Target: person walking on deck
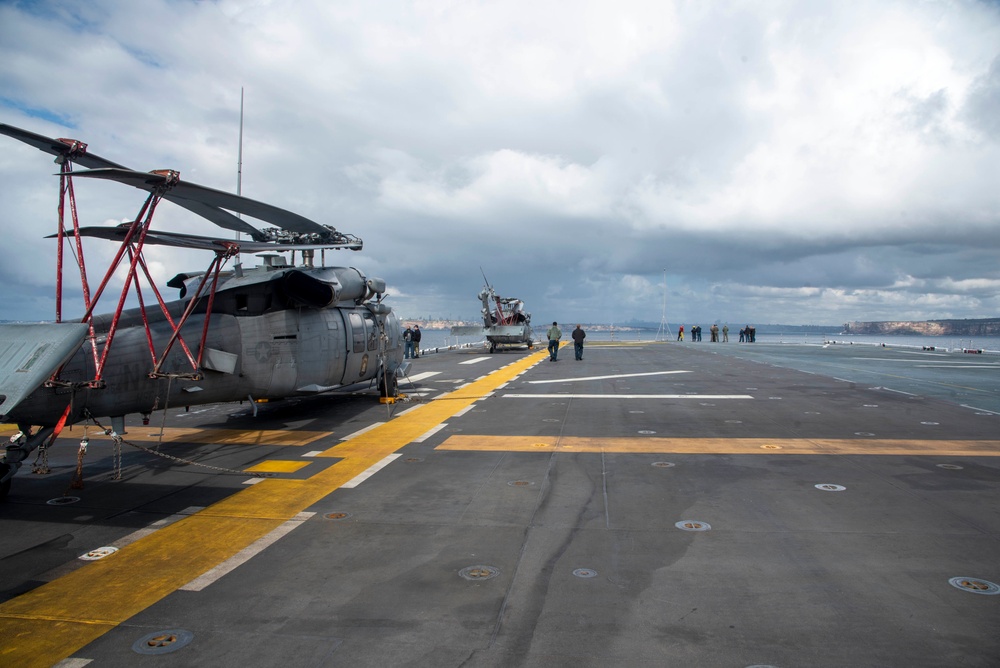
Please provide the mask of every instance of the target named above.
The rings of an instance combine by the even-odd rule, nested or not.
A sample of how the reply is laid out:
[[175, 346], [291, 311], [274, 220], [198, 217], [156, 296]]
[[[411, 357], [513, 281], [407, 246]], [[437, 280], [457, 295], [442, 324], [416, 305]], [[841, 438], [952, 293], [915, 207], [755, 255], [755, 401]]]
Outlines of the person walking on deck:
[[575, 359], [579, 361], [583, 359], [583, 342], [586, 335], [578, 323], [572, 334], [574, 345]]
[[548, 344], [548, 351], [550, 355], [550, 361], [557, 362], [557, 357], [560, 338], [561, 340], [561, 331], [558, 327], [557, 322], [553, 321], [552, 325], [547, 332]]

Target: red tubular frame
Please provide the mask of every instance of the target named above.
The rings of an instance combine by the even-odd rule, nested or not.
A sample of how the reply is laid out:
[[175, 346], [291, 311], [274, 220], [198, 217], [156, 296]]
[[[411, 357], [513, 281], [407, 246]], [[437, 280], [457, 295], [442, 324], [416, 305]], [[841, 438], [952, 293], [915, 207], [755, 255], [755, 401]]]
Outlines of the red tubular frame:
[[[58, 206], [56, 301], [56, 322], [62, 322], [63, 277], [65, 266], [64, 243], [68, 243], [65, 225], [65, 203], [69, 200], [76, 246], [74, 255], [79, 268], [85, 311], [80, 321], [88, 324], [95, 371], [94, 377], [82, 384], [91, 388], [104, 388], [103, 375], [129, 292], [134, 287], [153, 365], [149, 376], [154, 378], [164, 375], [161, 369], [174, 344], [179, 343], [192, 369], [188, 377], [196, 379], [200, 377], [200, 369], [208, 334], [211, 313], [222, 267], [229, 258], [239, 253], [239, 244], [225, 243], [225, 249], [217, 252], [180, 319], [175, 323], [160, 292], [153, 280], [143, 255], [143, 246], [157, 205], [162, 196], [180, 177], [176, 172], [170, 172], [170, 178], [149, 196], [130, 225], [116, 253], [92, 298], [84, 260], [82, 241], [72, 180], [72, 155], [86, 150], [86, 145], [70, 140], [61, 140], [71, 146], [60, 168], [60, 198]], [[94, 311], [104, 291], [127, 253], [129, 261], [128, 271], [104, 341], [103, 349], [99, 351], [94, 322]], [[156, 351], [140, 283], [140, 269], [173, 332], [160, 355]], [[181, 335], [181, 330], [200, 300], [210, 275], [212, 278], [197, 360]], [[58, 378], [61, 368], [49, 380], [50, 385], [66, 385]]]

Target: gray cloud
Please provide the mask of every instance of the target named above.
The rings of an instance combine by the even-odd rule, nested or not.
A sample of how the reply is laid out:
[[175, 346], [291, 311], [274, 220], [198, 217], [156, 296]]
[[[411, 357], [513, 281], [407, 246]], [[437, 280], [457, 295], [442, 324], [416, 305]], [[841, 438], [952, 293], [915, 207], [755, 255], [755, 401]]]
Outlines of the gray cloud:
[[[538, 318], [596, 322], [659, 319], [666, 277], [669, 319], [837, 324], [854, 319], [984, 317], [1000, 314], [996, 254], [1000, 244], [1000, 200], [993, 176], [1000, 152], [1000, 11], [989, 3], [677, 3], [665, 2], [581, 3], [570, 13], [559, 3], [382, 3], [261, 1], [119, 3], [102, 0], [71, 7], [55, 2], [0, 5], [0, 121], [51, 136], [75, 136], [101, 156], [141, 169], [176, 168], [190, 181], [235, 191], [240, 87], [247, 92], [242, 193], [364, 237], [364, 252], [328, 255], [328, 263], [352, 264], [387, 280], [396, 310], [406, 316], [476, 317], [482, 269], [501, 292], [521, 296]], [[0, 267], [0, 281], [21, 287], [0, 295], [1, 318], [52, 318], [54, 243], [40, 238], [54, 230], [56, 181], [49, 156], [0, 137], [0, 225], [13, 252]], [[135, 214], [144, 196], [111, 183], [85, 183], [77, 187], [84, 224], [113, 224]], [[208, 265], [200, 254], [155, 248], [149, 255], [159, 278]], [[172, 205], [162, 205], [155, 226], [204, 234], [213, 228]], [[112, 251], [94, 246], [92, 268]]]

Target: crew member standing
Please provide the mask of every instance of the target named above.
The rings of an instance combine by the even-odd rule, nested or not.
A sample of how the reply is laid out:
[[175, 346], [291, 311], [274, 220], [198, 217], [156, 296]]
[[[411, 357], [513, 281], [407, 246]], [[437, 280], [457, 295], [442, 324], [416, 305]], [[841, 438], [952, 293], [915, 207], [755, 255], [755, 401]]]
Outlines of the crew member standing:
[[561, 340], [561, 331], [558, 327], [557, 322], [553, 321], [552, 326], [547, 330], [548, 346], [548, 351], [550, 355], [550, 361], [557, 362], [557, 357], [560, 338]]
[[419, 358], [420, 350], [421, 333], [420, 329], [418, 325], [414, 325], [412, 336], [414, 358]]
[[583, 360], [583, 342], [586, 335], [578, 323], [572, 334], [574, 344], [575, 360]]
[[404, 346], [404, 359], [409, 359], [413, 357], [414, 344], [413, 343], [413, 331], [411, 327], [407, 326], [407, 327], [403, 334]]

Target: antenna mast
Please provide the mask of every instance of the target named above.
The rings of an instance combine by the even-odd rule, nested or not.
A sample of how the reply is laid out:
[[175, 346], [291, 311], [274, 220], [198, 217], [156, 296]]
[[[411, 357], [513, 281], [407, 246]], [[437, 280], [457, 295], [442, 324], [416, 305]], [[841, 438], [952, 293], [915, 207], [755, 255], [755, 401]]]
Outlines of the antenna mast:
[[241, 195], [242, 169], [243, 134], [244, 120], [244, 90], [241, 86], [241, 98], [240, 117], [239, 136], [238, 159], [237, 191], [237, 195]]
[[[666, 277], [666, 268], [663, 271], [663, 287], [662, 310], [660, 325], [655, 338], [656, 341], [664, 340], [668, 340], [672, 337], [666, 316], [666, 296], [667, 292]], [[661, 333], [665, 338], [661, 339]]]
[[[239, 128], [238, 156], [237, 185], [237, 195], [241, 196], [242, 172], [243, 132], [244, 126], [244, 87], [241, 87], [240, 123]], [[237, 253], [235, 260], [235, 269], [238, 275], [242, 275], [242, 265], [240, 255]], [[236, 241], [240, 242], [240, 232], [236, 231]], [[237, 213], [238, 218], [242, 218], [242, 213]]]

